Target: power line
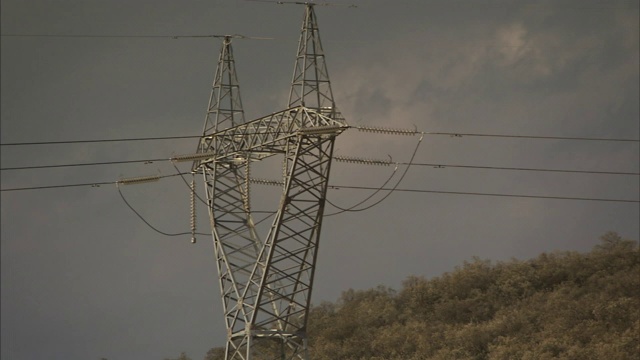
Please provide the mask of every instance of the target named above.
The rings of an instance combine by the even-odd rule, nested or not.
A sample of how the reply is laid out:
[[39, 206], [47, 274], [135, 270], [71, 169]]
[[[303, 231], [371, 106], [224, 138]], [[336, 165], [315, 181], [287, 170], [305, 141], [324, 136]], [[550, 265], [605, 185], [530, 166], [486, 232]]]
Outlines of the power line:
[[[423, 132], [413, 129], [396, 129], [380, 127], [357, 126], [352, 127], [364, 132], [374, 132], [393, 135], [414, 135], [418, 134], [427, 135], [457, 137], [483, 137], [506, 138], [534, 139], [543, 140], [563, 140], [586, 141], [623, 142], [640, 142], [640, 139], [618, 138], [569, 137], [567, 136], [549, 136], [529, 135], [507, 134], [469, 133], [447, 132]], [[43, 145], [73, 144], [82, 143], [120, 142], [143, 141], [148, 141], [201, 138], [202, 135], [190, 135], [185, 136], [144, 137], [132, 138], [124, 138], [102, 139], [50, 141], [28, 142], [0, 143], [0, 146], [20, 146]]]
[[[381, 191], [380, 189], [384, 188], [394, 176], [397, 170], [398, 170], [398, 166], [396, 165], [393, 171], [390, 175], [380, 187], [380, 188], [369, 195], [362, 200], [353, 205], [348, 208], [344, 208], [337, 205], [328, 199], [325, 199], [327, 203], [340, 211], [334, 213], [323, 215], [326, 216], [332, 216], [340, 214], [340, 213], [350, 211], [363, 204], [372, 198], [376, 195]], [[399, 184], [399, 182], [396, 182], [396, 188]], [[408, 166], [405, 170], [405, 173], [408, 169]], [[264, 184], [268, 184], [268, 182], [264, 182]], [[391, 192], [386, 195], [388, 196]]]
[[170, 233], [164, 232], [155, 227], [148, 221], [137, 211], [135, 209], [126, 199], [119, 186], [117, 188], [121, 198], [129, 209], [136, 214], [138, 218], [142, 221], [150, 228], [156, 232], [162, 235], [172, 237], [176, 236], [191, 235], [208, 235], [210, 234], [200, 233], [185, 232], [179, 233]]
[[0, 143], [0, 146], [20, 146], [43, 145], [73, 144], [84, 143], [91, 143], [114, 142], [121, 142], [144, 141], [169, 140], [178, 139], [186, 139], [201, 138], [202, 135], [192, 136], [176, 136], [154, 137], [125, 138], [103, 139], [79, 140], [48, 141], [34, 142], [26, 142], [4, 143]]
[[[0, 189], [1, 192], [9, 192], [20, 191], [35, 190], [54, 189], [59, 188], [82, 187], [99, 187], [102, 185], [117, 185], [119, 181], [112, 181], [108, 182], [100, 182], [80, 183], [72, 184], [50, 185], [41, 186], [25, 187], [21, 187]], [[169, 175], [159, 176], [158, 179], [173, 177], [181, 174], [173, 174]]]
[[338, 162], [345, 162], [363, 165], [388, 166], [393, 164], [397, 165], [414, 166], [429, 166], [435, 168], [447, 168], [449, 167], [456, 168], [484, 169], [495, 170], [529, 171], [540, 172], [576, 173], [591, 174], [625, 175], [639, 176], [640, 173], [636, 172], [625, 172], [603, 171], [579, 170], [559, 169], [537, 168], [515, 167], [482, 166], [474, 165], [462, 165], [438, 163], [394, 162], [391, 158], [382, 160], [378, 159], [345, 156], [335, 155], [334, 160]]
[[[438, 169], [449, 168], [459, 168], [476, 169], [497, 170], [520, 171], [542, 172], [565, 173], [592, 174], [616, 175], [635, 176], [640, 175], [639, 172], [594, 171], [590, 170], [555, 169], [541, 168], [515, 167], [484, 166], [474, 165], [444, 164], [446, 163], [411, 163], [401, 162], [396, 165], [433, 167]], [[97, 166], [136, 163], [150, 163], [164, 161], [169, 161], [165, 158], [155, 158], [153, 159], [145, 159], [99, 162], [61, 164], [41, 165], [13, 167], [0, 168], [0, 171], [33, 170], [53, 168]], [[371, 164], [361, 161], [353, 161], [365, 165], [378, 165], [378, 163]], [[344, 158], [343, 161], [350, 162], [350, 158], [346, 157], [336, 157], [336, 162], [340, 158]]]
[[[435, 168], [462, 168], [477, 169], [498, 170], [521, 171], [544, 172], [569, 173], [592, 174], [621, 175], [625, 175], [638, 176], [640, 173], [636, 172], [624, 172], [602, 171], [575, 170], [563, 169], [532, 168], [514, 167], [481, 166], [467, 165], [442, 164], [434, 163], [414, 163], [410, 166], [429, 166]], [[401, 165], [410, 165], [407, 163], [398, 163]]]
[[[471, 192], [449, 191], [418, 189], [403, 189], [383, 188], [379, 190], [416, 193], [433, 193], [438, 194], [461, 195], [486, 196], [493, 197], [531, 198], [542, 199], [567, 200], [589, 201], [608, 202], [635, 203], [640, 203], [640, 200], [615, 199], [605, 198], [572, 197], [558, 196], [531, 195], [523, 194], [514, 194], [492, 193]], [[371, 190], [377, 190], [379, 188], [359, 186], [352, 186], [330, 185], [330, 188], [337, 190], [342, 189]]]
[[[90, 39], [149, 39], [167, 39], [174, 40], [187, 38], [192, 39], [199, 39], [222, 38], [226, 35], [208, 34], [178, 35], [148, 35], [124, 34], [120, 35], [112, 34], [40, 34], [36, 33], [32, 34], [25, 34], [11, 33], [9, 34], [0, 34], [0, 37], [15, 38], [56, 38], [81, 39], [85, 38]], [[366, 40], [339, 40], [327, 39], [322, 42], [334, 43], [355, 44], [362, 44], [386, 42], [393, 42], [397, 40], [390, 38], [378, 39], [374, 41]], [[286, 37], [281, 38], [267, 37], [244, 36], [244, 35], [235, 34], [230, 36], [237, 39], [260, 40], [272, 40], [288, 42], [296, 42], [298, 39]], [[487, 44], [486, 48], [507, 48], [520, 49], [531, 48], [531, 45], [519, 45], [499, 44]], [[456, 44], [440, 45], [437, 46], [438, 49], [455, 48]], [[593, 47], [587, 46], [573, 46], [570, 48], [585, 49], [590, 49]]]
[[58, 188], [81, 187], [91, 186], [92, 187], [99, 187], [102, 185], [111, 185], [116, 184], [115, 180], [110, 182], [102, 182], [82, 183], [74, 184], [52, 185], [42, 186], [28, 187], [8, 188], [4, 189], [0, 189], [1, 192], [7, 192], [33, 190], [51, 189]]
[[58, 38], [162, 38], [167, 39], [190, 38], [204, 38], [215, 37], [211, 35], [101, 35], [79, 34], [1, 34], [0, 36], [5, 37], [18, 37], [22, 38], [27, 37], [35, 37]]
[[[148, 141], [168, 140], [183, 139], [199, 139], [203, 137], [203, 135], [187, 135], [183, 136], [172, 136], [150, 137], [124, 138], [100, 139], [92, 139], [84, 140], [86, 139], [74, 140], [46, 141], [30, 142], [0, 143], [0, 146], [22, 146], [45, 145], [64, 145], [69, 144], [92, 143], [117, 142], [125, 142]], [[272, 132], [264, 132], [267, 133], [275, 133], [276, 131]]]
[[139, 163], [149, 163], [161, 161], [165, 161], [169, 160], [165, 158], [163, 159], [152, 159], [130, 160], [114, 161], [102, 162], [80, 163], [59, 164], [47, 165], [26, 166], [16, 167], [12, 167], [0, 168], [1, 171], [22, 170], [45, 169], [50, 168], [76, 167], [89, 166], [112, 165], [116, 164]]
[[550, 136], [521, 135], [501, 134], [491, 134], [469, 133], [461, 133], [439, 132], [425, 132], [422, 134], [429, 135], [447, 135], [453, 137], [462, 137], [466, 136], [473, 137], [484, 137], [507, 138], [535, 139], [556, 140], [568, 140], [591, 141], [598, 141], [621, 142], [640, 142], [640, 139], [618, 138], [603, 138], [581, 137]]
[[107, 34], [103, 35], [81, 34], [0, 34], [1, 37], [10, 37], [25, 38], [34, 37], [57, 38], [152, 38], [169, 39], [192, 38], [222, 38], [229, 37], [237, 39], [264, 40], [275, 40], [275, 38], [267, 37], [262, 37], [246, 36], [238, 34], [228, 35], [211, 34], [197, 35], [121, 35]]
[[[418, 189], [386, 188], [367, 187], [363, 186], [337, 185], [329, 185], [329, 188], [336, 190], [344, 189], [367, 190], [374, 190], [417, 193], [428, 193], [458, 195], [466, 195], [496, 197], [529, 198], [563, 200], [607, 202], [630, 203], [640, 203], [640, 200], [617, 199], [605, 198], [575, 197], [519, 194], [488, 193], [476, 192], [445, 191], [437, 190]], [[16, 188], [0, 189], [0, 191], [5, 192], [48, 189], [58, 188], [79, 187], [87, 186], [96, 187], [103, 185], [112, 185], [117, 184], [117, 181], [99, 182], [71, 184]], [[177, 176], [181, 174], [174, 174], [172, 175], [161, 176], [161, 178]]]
[[386, 200], [401, 183], [407, 174], [411, 166], [421, 144], [424, 137], [425, 136], [421, 136], [418, 141], [413, 152], [408, 164], [400, 177], [391, 190], [387, 194], [377, 201], [362, 208], [356, 208], [367, 201], [383, 189], [391, 178], [391, 177], [378, 189], [368, 197], [354, 205], [348, 208], [343, 208], [336, 205], [327, 200], [333, 206], [340, 210], [334, 213], [328, 214], [325, 216], [332, 216], [340, 214], [344, 212], [359, 212], [368, 210], [376, 206]]
[[640, 139], [618, 138], [604, 138], [582, 137], [554, 136], [529, 135], [509, 134], [470, 133], [454, 132], [431, 132], [419, 131], [416, 129], [405, 129], [370, 126], [351, 126], [360, 131], [386, 134], [391, 135], [415, 135], [419, 134], [424, 135], [443, 135], [453, 137], [484, 137], [507, 138], [554, 140], [568, 140], [591, 141], [631, 142], [640, 142]]

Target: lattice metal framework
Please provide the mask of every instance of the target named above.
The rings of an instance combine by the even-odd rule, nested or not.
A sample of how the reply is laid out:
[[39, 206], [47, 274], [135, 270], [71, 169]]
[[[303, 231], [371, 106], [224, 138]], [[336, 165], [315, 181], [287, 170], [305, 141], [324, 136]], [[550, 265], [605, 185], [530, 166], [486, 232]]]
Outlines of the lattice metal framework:
[[[288, 105], [286, 109], [245, 123], [231, 45], [231, 35], [224, 38], [202, 136], [198, 148], [204, 159], [194, 162], [192, 172], [203, 173], [208, 204], [225, 321], [228, 332], [226, 359], [268, 359], [268, 355], [256, 353], [254, 344], [257, 339], [271, 339], [278, 343], [281, 350], [276, 359], [308, 359], [306, 328], [318, 248], [335, 138], [348, 127], [335, 105], [318, 30], [313, 4], [308, 3], [305, 10]], [[283, 156], [283, 186], [279, 205], [268, 232], [259, 236], [252, 214], [250, 198], [250, 163], [275, 155]]]

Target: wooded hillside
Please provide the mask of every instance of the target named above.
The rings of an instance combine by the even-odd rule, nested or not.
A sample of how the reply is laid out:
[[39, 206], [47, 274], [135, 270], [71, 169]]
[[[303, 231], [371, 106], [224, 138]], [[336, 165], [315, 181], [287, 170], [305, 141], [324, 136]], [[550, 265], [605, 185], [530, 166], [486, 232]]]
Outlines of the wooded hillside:
[[[441, 276], [429, 279], [417, 276], [407, 278], [398, 292], [382, 285], [374, 289], [345, 291], [336, 303], [326, 302], [314, 307], [310, 315], [308, 329], [311, 357], [315, 360], [373, 360], [472, 359], [476, 360], [547, 359], [640, 359], [640, 254], [635, 242], [621, 239], [616, 233], [608, 233], [601, 237], [601, 243], [588, 253], [567, 252], [542, 254], [528, 261], [493, 262], [479, 259], [474, 259]], [[280, 345], [265, 341], [260, 350], [266, 358], [275, 358]], [[222, 348], [213, 348], [204, 360], [224, 359]]]

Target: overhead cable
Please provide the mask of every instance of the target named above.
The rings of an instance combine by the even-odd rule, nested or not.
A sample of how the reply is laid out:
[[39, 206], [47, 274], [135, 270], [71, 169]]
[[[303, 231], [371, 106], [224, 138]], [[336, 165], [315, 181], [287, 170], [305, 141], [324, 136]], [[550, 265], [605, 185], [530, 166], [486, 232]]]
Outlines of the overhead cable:
[[[116, 181], [102, 182], [79, 183], [73, 184], [49, 185], [40, 186], [24, 187], [8, 188], [0, 189], [0, 191], [5, 192], [23, 191], [32, 190], [57, 189], [59, 188], [82, 187], [99, 187], [103, 185], [112, 185], [120, 183], [121, 184], [128, 183], [126, 182], [133, 183], [129, 181], [137, 178], [133, 178], [131, 179], [124, 179]], [[177, 176], [177, 174], [171, 174], [173, 175], [168, 175], [145, 177], [148, 178], [156, 178], [160, 179], [170, 177]]]
[[396, 183], [391, 190], [387, 194], [377, 201], [369, 205], [362, 208], [356, 208], [367, 201], [384, 189], [387, 183], [395, 173], [397, 166], [393, 173], [382, 186], [363, 200], [352, 206], [348, 208], [343, 208], [336, 205], [332, 203], [327, 200], [330, 204], [339, 209], [340, 211], [333, 213], [325, 215], [326, 216], [332, 216], [340, 214], [346, 212], [356, 212], [365, 211], [372, 208], [387, 199], [400, 184], [403, 180], [407, 174], [410, 168], [410, 164], [412, 163], [423, 140], [424, 136], [421, 136], [418, 141], [413, 152], [411, 157], [409, 161], [409, 166], [407, 166], [402, 174]]
[[150, 228], [156, 232], [162, 235], [171, 237], [178, 236], [188, 235], [192, 236], [196, 235], [209, 235], [204, 233], [196, 233], [191, 231], [187, 232], [177, 233], [169, 233], [162, 231], [155, 227], [140, 214], [126, 199], [119, 186], [117, 188], [121, 198], [129, 209], [136, 214], [138, 218], [142, 221]]
[[353, 205], [348, 208], [344, 208], [339, 206], [327, 199], [326, 200], [327, 203], [341, 211], [324, 215], [327, 216], [332, 216], [337, 215], [344, 212], [351, 211], [355, 211], [354, 209], [367, 201], [372, 198], [376, 195], [381, 191], [380, 189], [384, 188], [388, 183], [395, 175], [398, 169], [397, 163], [393, 171], [383, 184], [379, 188], [377, 191], [375, 191], [365, 198], [357, 203]]
[[201, 134], [196, 136], [177, 136], [155, 137], [124, 138], [104, 139], [78, 140], [49, 141], [31, 142], [0, 143], [0, 146], [16, 146], [39, 145], [52, 145], [67, 144], [90, 143], [115, 142], [147, 141], [160, 140], [185, 139], [202, 138]]
[[640, 175], [640, 172], [625, 172], [603, 171], [574, 170], [564, 169], [556, 169], [534, 168], [512, 167], [483, 166], [467, 165], [459, 165], [439, 163], [399, 163], [399, 165], [424, 166], [428, 166], [439, 169], [444, 168], [462, 168], [475, 169], [498, 170], [523, 171], [542, 172], [572, 173], [589, 174], [623, 175], [629, 175], [636, 176]]
[[[507, 167], [453, 164], [441, 163], [418, 163], [414, 162], [411, 166], [420, 166], [431, 167], [439, 169], [448, 168], [461, 168], [476, 169], [499, 170], [521, 171], [542, 172], [570, 173], [591, 174], [619, 175], [636, 176], [640, 175], [640, 172], [601, 171], [585, 170], [559, 169], [539, 168], [517, 167]], [[164, 158], [155, 158], [151, 159], [144, 159], [116, 161], [81, 163], [58, 164], [10, 167], [0, 168], [0, 171], [33, 170], [41, 169], [71, 167], [110, 165], [134, 163], [141, 163], [150, 164], [155, 162], [171, 160]], [[350, 157], [337, 155], [333, 159], [338, 162], [346, 162], [367, 165], [389, 166], [393, 164], [402, 165], [409, 165], [406, 162], [394, 163], [390, 160], [382, 159], [374, 159], [354, 157]]]
[[213, 34], [175, 35], [124, 35], [106, 34], [102, 35], [94, 34], [18, 34], [15, 33], [11, 34], [0, 34], [3, 37], [20, 37], [24, 38], [29, 37], [62, 38], [149, 38], [170, 39], [193, 38], [223, 38], [228, 37], [236, 39], [263, 40], [275, 40], [275, 38], [267, 37], [262, 37], [246, 36], [238, 34], [228, 35]]
[[89, 186], [94, 187], [99, 187], [102, 185], [111, 185], [116, 184], [115, 180], [110, 182], [103, 182], [81, 183], [74, 184], [52, 185], [38, 186], [28, 187], [6, 188], [0, 189], [1, 192], [7, 192], [33, 190], [51, 189], [58, 188], [81, 187], [85, 187]]
[[[617, 199], [605, 198], [572, 197], [517, 194], [486, 193], [476, 192], [443, 191], [422, 189], [382, 188], [360, 186], [338, 185], [329, 185], [329, 188], [335, 190], [345, 189], [366, 190], [378, 190], [387, 191], [392, 190], [400, 192], [425, 193], [460, 195], [470, 195], [496, 197], [536, 198], [543, 199], [570, 200], [594, 201], [601, 202], [637, 203], [640, 203], [640, 200]], [[116, 184], [115, 180], [110, 182], [100, 182], [86, 183], [29, 187], [0, 189], [0, 191], [5, 192], [60, 188], [77, 187], [99, 187], [102, 185], [111, 185]], [[177, 176], [175, 175], [168, 175], [163, 177]], [[256, 211], [251, 212], [256, 213]], [[265, 211], [264, 213], [269, 213]]]
[[[640, 142], [640, 139], [620, 138], [605, 138], [583, 137], [552, 136], [506, 134], [472, 133], [444, 132], [429, 132], [419, 131], [415, 129], [401, 129], [380, 127], [364, 126], [351, 126], [362, 132], [369, 132], [394, 135], [406, 135], [410, 136], [419, 134], [423, 135], [446, 136], [459, 138], [460, 137], [484, 137], [507, 138], [535, 139], [542, 140], [563, 140], [586, 141], [619, 142]], [[43, 145], [56, 145], [86, 143], [121, 142], [148, 141], [201, 138], [203, 135], [188, 135], [186, 136], [145, 137], [131, 138], [125, 138], [78, 140], [46, 141], [26, 142], [0, 143], [0, 146], [20, 146]]]
[[462, 137], [466, 136], [471, 137], [485, 137], [508, 138], [538, 139], [551, 140], [569, 140], [592, 141], [628, 142], [640, 142], [640, 139], [618, 138], [604, 138], [582, 137], [554, 136], [525, 135], [509, 134], [468, 133], [456, 132], [433, 132], [419, 131], [416, 129], [407, 129], [391, 128], [371, 126], [351, 126], [359, 131], [396, 135], [415, 135], [419, 134], [426, 135], [443, 135], [453, 137]]
[[466, 133], [438, 132], [421, 132], [426, 135], [446, 135], [452, 137], [484, 137], [507, 138], [535, 139], [552, 140], [566, 140], [589, 141], [597, 141], [620, 142], [640, 142], [640, 139], [618, 138], [604, 138], [582, 137], [553, 136], [520, 135], [506, 134]]
[[28, 166], [12, 167], [0, 168], [0, 170], [4, 171], [17, 170], [24, 170], [43, 169], [52, 168], [75, 167], [89, 166], [108, 165], [120, 164], [135, 163], [144, 163], [149, 164], [155, 162], [169, 160], [167, 159], [159, 159], [154, 159], [127, 160], [117, 161], [100, 162], [82, 163], [57, 164], [47, 165], [40, 165]]
[[[640, 200], [617, 199], [605, 198], [574, 197], [560, 196], [529, 195], [525, 194], [514, 194], [492, 193], [471, 192], [449, 191], [418, 189], [402, 189], [384, 188], [380, 190], [391, 190], [399, 192], [422, 193], [447, 194], [454, 195], [469, 195], [478, 196], [501, 197], [528, 198], [544, 199], [565, 200], [591, 201], [606, 202], [635, 203], [640, 203]], [[354, 186], [330, 185], [329, 187], [334, 190], [345, 189], [368, 190], [378, 190], [376, 188], [361, 186]]]

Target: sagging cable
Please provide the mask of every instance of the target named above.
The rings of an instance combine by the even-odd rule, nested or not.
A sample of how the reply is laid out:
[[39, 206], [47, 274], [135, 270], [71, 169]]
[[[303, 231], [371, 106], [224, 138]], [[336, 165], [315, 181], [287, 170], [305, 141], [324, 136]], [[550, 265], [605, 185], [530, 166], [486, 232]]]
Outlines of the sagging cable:
[[[190, 188], [190, 184], [189, 183], [184, 176], [185, 174], [181, 172], [175, 164], [173, 164], [174, 168], [176, 171], [176, 175], [179, 176], [187, 187]], [[194, 196], [203, 204], [208, 207], [209, 205], [208, 201], [205, 200], [201, 197], [195, 192], [193, 192]], [[192, 173], [193, 176], [196, 173]]]
[[[381, 203], [385, 200], [396, 190], [403, 180], [407, 174], [409, 170], [412, 165], [421, 143], [424, 137], [424, 134], [422, 134], [418, 141], [411, 157], [403, 173], [394, 186], [389, 191], [386, 195], [376, 202], [363, 208], [355, 209], [355, 208], [369, 199], [379, 192], [383, 190], [385, 185], [392, 178], [390, 177], [384, 185], [376, 190], [373, 194], [363, 201], [347, 209], [341, 209], [341, 211], [335, 213], [324, 215], [327, 216], [331, 216], [340, 214], [347, 211], [352, 212], [356, 212], [365, 211]], [[335, 206], [334, 204], [330, 203], [331, 205]], [[396, 169], [397, 171], [397, 164]]]
[[[118, 190], [119, 194], [123, 201], [130, 210], [136, 214], [138, 218], [144, 222], [147, 226], [156, 232], [162, 235], [172, 237], [192, 234], [191, 232], [175, 233], [170, 233], [164, 232], [158, 229], [152, 225], [137, 211], [133, 207], [126, 199], [119, 186], [119, 184], [117, 181], [116, 186]], [[209, 235], [205, 234], [197, 233], [199, 235]]]
[[330, 201], [331, 200], [326, 199], [326, 202], [340, 211], [334, 213], [323, 215], [326, 216], [332, 216], [340, 214], [345, 212], [356, 211], [360, 210], [353, 210], [357, 207], [363, 204], [372, 198], [384, 189], [384, 188], [395, 175], [398, 169], [398, 163], [395, 167], [391, 174], [381, 186], [368, 196], [362, 200], [348, 208], [344, 208], [337, 205]]

